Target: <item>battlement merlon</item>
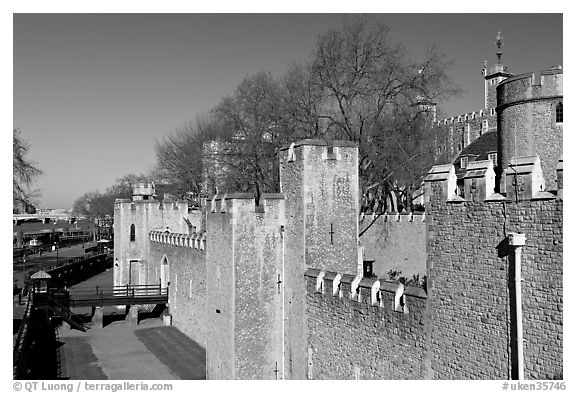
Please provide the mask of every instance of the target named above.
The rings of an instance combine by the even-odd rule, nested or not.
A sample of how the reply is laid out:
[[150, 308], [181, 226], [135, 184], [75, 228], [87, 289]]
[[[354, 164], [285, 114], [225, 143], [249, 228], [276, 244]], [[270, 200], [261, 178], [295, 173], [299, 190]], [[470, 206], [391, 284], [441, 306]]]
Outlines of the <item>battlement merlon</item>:
[[471, 161], [466, 168], [466, 172], [464, 176], [464, 199], [468, 201], [484, 201], [494, 193], [495, 189], [495, 173], [493, 169], [493, 160]]
[[167, 200], [165, 198], [159, 206], [160, 209], [167, 210], [180, 210], [184, 212], [187, 212], [188, 208], [188, 204], [186, 201], [180, 200]]
[[545, 187], [545, 181], [539, 158], [536, 154], [535, 156], [515, 157], [512, 158], [508, 167], [505, 171], [505, 176], [506, 194], [509, 199], [519, 200], [529, 200], [547, 196], [548, 193], [544, 193]]
[[429, 202], [434, 198], [438, 198], [444, 200], [444, 201], [454, 199], [457, 195], [457, 179], [454, 166], [451, 164], [441, 165], [433, 166], [424, 180], [425, 182], [425, 202]]
[[479, 202], [500, 201], [521, 201], [530, 200], [563, 199], [563, 160], [561, 156], [557, 166], [558, 195], [555, 195], [545, 191], [545, 182], [539, 158], [536, 154], [535, 156], [513, 157], [504, 173], [505, 178], [506, 196], [492, 191], [496, 182], [491, 160], [472, 162], [468, 165], [464, 179], [464, 198], [455, 194], [457, 193], [455, 169], [452, 164], [433, 166], [425, 180], [425, 200], [428, 202], [432, 200], [457, 203], [467, 201]]
[[142, 207], [149, 208], [152, 206], [156, 209], [163, 210], [179, 210], [187, 214], [188, 206], [188, 202], [180, 200], [168, 201], [161, 202], [156, 199], [133, 199], [133, 200], [122, 198], [124, 199], [116, 199], [114, 203], [116, 209], [120, 209], [122, 206], [129, 207], [134, 210], [139, 210], [137, 209]]
[[[306, 288], [309, 295], [319, 294], [347, 299], [376, 307], [391, 308], [396, 311], [407, 313], [409, 304], [417, 299], [426, 299], [427, 295], [424, 289], [419, 286], [407, 285], [395, 281], [381, 280], [374, 278], [369, 278], [311, 268], [308, 268], [304, 274], [307, 283]], [[388, 305], [388, 300], [392, 303]]]
[[486, 119], [490, 117], [495, 117], [495, 111], [494, 113], [495, 108], [487, 108], [480, 110], [466, 113], [439, 119], [433, 122], [438, 126], [452, 124], [464, 123], [469, 122], [478, 118], [484, 118]]
[[322, 158], [326, 160], [342, 160], [341, 151], [348, 149], [352, 149], [357, 153], [358, 146], [356, 142], [339, 140], [328, 142], [324, 140], [308, 139], [301, 140], [288, 144], [286, 144], [279, 149], [280, 152], [281, 162], [290, 162], [302, 160], [304, 158], [303, 154], [303, 150], [307, 147], [321, 148]]
[[254, 194], [248, 193], [232, 193], [230, 194], [217, 194], [207, 198], [203, 204], [209, 213], [230, 213], [237, 212], [240, 210], [248, 212], [264, 212], [270, 209], [276, 209], [279, 205], [283, 204], [284, 198], [284, 194], [274, 193], [265, 193], [260, 196], [260, 204], [256, 205]]
[[[525, 99], [532, 97], [535, 98], [542, 95], [549, 96], [557, 94], [561, 97], [563, 94], [563, 69], [559, 66], [535, 72], [521, 74], [508, 78], [500, 83], [497, 87], [498, 95], [507, 94], [510, 90], [510, 94], [514, 94], [518, 100], [517, 95], [522, 92]], [[539, 86], [539, 90], [525, 89], [524, 86]], [[510, 100], [505, 100], [502, 102], [507, 102]]]

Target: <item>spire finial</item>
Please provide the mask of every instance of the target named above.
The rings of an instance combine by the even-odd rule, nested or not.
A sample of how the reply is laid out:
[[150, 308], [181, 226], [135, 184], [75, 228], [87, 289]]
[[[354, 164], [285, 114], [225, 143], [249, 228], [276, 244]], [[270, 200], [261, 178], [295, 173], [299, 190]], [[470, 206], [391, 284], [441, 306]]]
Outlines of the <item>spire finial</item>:
[[499, 31], [496, 37], [497, 40], [495, 44], [497, 46], [497, 50], [496, 55], [497, 53], [498, 64], [502, 63], [501, 62], [502, 51], [501, 49], [503, 36], [502, 36], [500, 31]]

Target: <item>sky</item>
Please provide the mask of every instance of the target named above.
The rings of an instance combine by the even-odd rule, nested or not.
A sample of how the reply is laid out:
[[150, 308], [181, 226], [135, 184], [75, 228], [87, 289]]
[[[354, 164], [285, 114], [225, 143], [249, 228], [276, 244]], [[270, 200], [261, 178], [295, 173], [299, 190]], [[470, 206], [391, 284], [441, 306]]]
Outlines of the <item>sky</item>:
[[[342, 14], [13, 14], [13, 127], [18, 128], [31, 146], [29, 156], [44, 172], [35, 185], [43, 191], [38, 208], [71, 208], [74, 201], [84, 193], [97, 190], [102, 192], [118, 178], [130, 173], [147, 173], [155, 163], [154, 142], [205, 113], [224, 96], [231, 93], [244, 76], [265, 70], [279, 76], [293, 63], [303, 63], [309, 56], [318, 35], [326, 30], [341, 26]], [[381, 14], [389, 25], [394, 39], [403, 43], [415, 59], [421, 57], [428, 45], [435, 44], [446, 56], [454, 61], [451, 76], [464, 91], [462, 96], [439, 106], [448, 115], [456, 115], [482, 109], [484, 102], [482, 68], [486, 59], [488, 66], [496, 62], [495, 38], [499, 30], [503, 36], [503, 61], [514, 75], [563, 64], [563, 14]]]

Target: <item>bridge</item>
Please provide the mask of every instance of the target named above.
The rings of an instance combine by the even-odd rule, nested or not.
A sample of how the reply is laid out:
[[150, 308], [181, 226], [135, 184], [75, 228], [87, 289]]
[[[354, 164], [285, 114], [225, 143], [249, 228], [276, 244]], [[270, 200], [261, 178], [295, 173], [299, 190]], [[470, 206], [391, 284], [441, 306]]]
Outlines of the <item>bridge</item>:
[[69, 307], [95, 307], [125, 305], [135, 305], [166, 304], [168, 301], [168, 288], [157, 285], [133, 285], [102, 287], [96, 287], [93, 289], [77, 289], [69, 291]]
[[[129, 306], [136, 311], [136, 320], [138, 310], [137, 306], [167, 304], [168, 300], [168, 288], [157, 285], [125, 285], [125, 286], [97, 287], [89, 289], [67, 290], [60, 288], [49, 287], [42, 290], [36, 285], [32, 298], [33, 308], [37, 310], [47, 310], [54, 314], [59, 316], [72, 327], [85, 332], [88, 327], [84, 325], [81, 319], [70, 310], [75, 307], [93, 307], [95, 314], [102, 313], [102, 306]], [[96, 319], [102, 319], [100, 314]]]
[[56, 220], [69, 221], [69, 222], [73, 219], [80, 218], [75, 215], [68, 213], [41, 213], [29, 214], [23, 213], [21, 214], [13, 214], [13, 224], [17, 225], [19, 223], [30, 221], [34, 221], [38, 220], [46, 223], [51, 220]]

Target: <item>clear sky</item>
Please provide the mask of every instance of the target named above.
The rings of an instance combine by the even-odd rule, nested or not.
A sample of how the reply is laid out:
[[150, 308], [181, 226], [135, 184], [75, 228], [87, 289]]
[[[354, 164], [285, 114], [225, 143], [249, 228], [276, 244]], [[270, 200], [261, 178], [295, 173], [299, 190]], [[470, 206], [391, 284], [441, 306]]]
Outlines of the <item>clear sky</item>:
[[[83, 193], [96, 190], [103, 191], [118, 178], [126, 174], [147, 172], [155, 163], [153, 142], [213, 107], [220, 98], [232, 91], [244, 76], [266, 69], [279, 76], [292, 62], [303, 62], [309, 55], [318, 34], [341, 23], [341, 15], [333, 14], [76, 14], [14, 14], [13, 22], [13, 124], [31, 144], [30, 158], [46, 173], [36, 182], [43, 194], [39, 207], [68, 208]], [[525, 73], [563, 63], [562, 14], [382, 14], [391, 27], [393, 36], [404, 44], [415, 58], [421, 57], [427, 44], [436, 43], [440, 50], [454, 60], [453, 79], [466, 91], [463, 96], [441, 106], [447, 114], [452, 115], [483, 109], [483, 79], [481, 73], [485, 59], [490, 67], [496, 60], [495, 37], [500, 30], [504, 38], [503, 61], [512, 73]]]

